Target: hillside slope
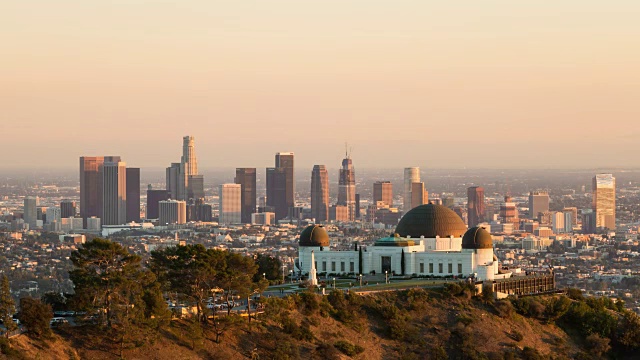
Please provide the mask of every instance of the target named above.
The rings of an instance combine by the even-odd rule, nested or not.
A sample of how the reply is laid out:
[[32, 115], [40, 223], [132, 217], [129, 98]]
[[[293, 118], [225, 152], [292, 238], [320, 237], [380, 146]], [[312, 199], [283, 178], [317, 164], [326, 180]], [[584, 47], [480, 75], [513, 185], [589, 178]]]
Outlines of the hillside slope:
[[[166, 328], [143, 335], [145, 341], [129, 344], [122, 350], [125, 359], [193, 359], [208, 358], [231, 359], [505, 359], [540, 359], [599, 358], [593, 353], [587, 354], [580, 336], [570, 336], [558, 326], [516, 313], [510, 301], [486, 302], [463, 291], [456, 295], [440, 290], [413, 289], [408, 291], [386, 292], [362, 296], [337, 292], [323, 298], [317, 295], [308, 293], [266, 300], [266, 312], [252, 322], [250, 328], [245, 319], [237, 319], [227, 324], [219, 324], [220, 343], [215, 343], [216, 333], [210, 323], [201, 335], [198, 326], [183, 320], [174, 320]], [[12, 346], [28, 358], [51, 359], [118, 359], [120, 352], [119, 344], [97, 327], [75, 327], [58, 330], [55, 339], [47, 341], [33, 341], [23, 335], [11, 340]]]

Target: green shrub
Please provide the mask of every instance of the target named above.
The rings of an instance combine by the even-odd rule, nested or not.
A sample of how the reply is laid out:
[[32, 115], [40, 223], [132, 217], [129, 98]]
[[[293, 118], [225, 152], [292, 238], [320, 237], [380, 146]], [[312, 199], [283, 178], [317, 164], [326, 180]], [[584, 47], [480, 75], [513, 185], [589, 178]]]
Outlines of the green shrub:
[[361, 353], [364, 352], [364, 348], [358, 345], [351, 344], [350, 342], [343, 340], [342, 340], [335, 342], [334, 347], [339, 350], [343, 353], [351, 357], [352, 357]]

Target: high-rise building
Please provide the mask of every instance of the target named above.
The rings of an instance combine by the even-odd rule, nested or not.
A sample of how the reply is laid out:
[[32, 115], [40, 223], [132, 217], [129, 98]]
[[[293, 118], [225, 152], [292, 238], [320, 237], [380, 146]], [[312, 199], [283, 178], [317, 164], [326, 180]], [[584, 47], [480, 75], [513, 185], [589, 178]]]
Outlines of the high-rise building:
[[186, 224], [186, 202], [178, 200], [166, 200], [159, 202], [159, 225], [163, 226], [173, 224]]
[[205, 196], [204, 189], [204, 180], [203, 175], [189, 175], [188, 180], [187, 196], [189, 204], [203, 204]]
[[338, 200], [337, 205], [343, 205], [347, 206], [348, 214], [348, 221], [355, 221], [355, 196], [356, 192], [355, 177], [355, 173], [352, 161], [348, 153], [346, 156], [343, 160], [339, 173], [339, 183]]
[[275, 213], [269, 212], [263, 212], [261, 213], [256, 213], [252, 214], [252, 218], [251, 222], [252, 224], [261, 225], [271, 225], [275, 224]]
[[329, 189], [328, 172], [325, 165], [314, 165], [312, 172], [311, 183], [311, 216], [315, 219], [316, 223], [321, 223], [329, 220]]
[[182, 167], [180, 163], [172, 163], [171, 166], [166, 168], [166, 189], [171, 199], [178, 199], [180, 191], [179, 192], [180, 180], [182, 171]]
[[[574, 226], [578, 224], [578, 211], [577, 207], [565, 207], [563, 210], [564, 214], [569, 213], [571, 218], [571, 222], [572, 226]], [[566, 220], [565, 223], [567, 223]]]
[[267, 188], [267, 207], [271, 206], [275, 211], [276, 217], [276, 221], [286, 218], [288, 214], [289, 208], [295, 206], [294, 153], [290, 152], [280, 152], [275, 155], [275, 167], [271, 168], [267, 168], [266, 184]]
[[378, 181], [373, 184], [373, 202], [374, 204], [379, 201], [383, 202], [386, 206], [392, 207], [393, 203], [393, 184], [389, 181]]
[[596, 228], [615, 230], [616, 226], [616, 208], [615, 176], [614, 178], [612, 174], [597, 174], [592, 181], [592, 208], [595, 214], [596, 220]]
[[420, 171], [419, 167], [409, 167], [404, 169], [404, 181], [403, 204], [403, 209], [404, 213], [408, 212], [411, 208], [411, 189], [412, 183], [420, 182]]
[[126, 188], [127, 183], [126, 176], [126, 163], [120, 161], [116, 162], [105, 162], [102, 167], [103, 183], [103, 199], [102, 203], [103, 207], [101, 221], [102, 225], [120, 225], [126, 223], [127, 202], [126, 197], [127, 193]]
[[[183, 136], [183, 149], [180, 163], [172, 163], [170, 167], [166, 168], [166, 188], [170, 193], [172, 199], [189, 201], [191, 203], [202, 203], [204, 198], [204, 180], [198, 173], [198, 169], [195, 151], [195, 141], [193, 136]], [[189, 184], [193, 181], [193, 185]]]
[[333, 221], [341, 222], [345, 222], [350, 221], [349, 218], [349, 210], [347, 206], [345, 205], [334, 205], [329, 208], [329, 219]]
[[126, 168], [126, 222], [140, 222], [140, 168]]
[[149, 219], [159, 219], [159, 201], [165, 201], [170, 199], [169, 192], [168, 190], [153, 190], [150, 184], [148, 187], [147, 193], [146, 218]]
[[481, 223], [485, 221], [485, 211], [484, 190], [482, 187], [476, 186], [472, 186], [467, 189], [468, 200], [467, 203], [467, 209], [468, 227], [474, 227]]
[[112, 156], [90, 157], [84, 156], [80, 158], [80, 214], [84, 221], [86, 227], [86, 219], [93, 216], [102, 218], [103, 206], [103, 177], [102, 168], [105, 162], [117, 162], [121, 161], [120, 156]]
[[422, 182], [415, 182], [411, 184], [411, 209], [416, 207], [428, 203], [428, 194], [425, 189], [425, 184]]
[[37, 226], [37, 208], [39, 204], [39, 198], [32, 196], [28, 196], [24, 198], [24, 205], [23, 218], [25, 223], [29, 225], [29, 229], [35, 229]]
[[504, 196], [504, 203], [501, 204], [499, 212], [500, 218], [503, 224], [513, 224], [513, 230], [519, 230], [519, 216], [517, 208], [515, 204], [510, 196]]
[[55, 222], [60, 223], [62, 217], [61, 216], [61, 209], [55, 206], [51, 206], [47, 208], [46, 213], [46, 224], [50, 224]]
[[256, 213], [257, 201], [256, 168], [236, 168], [235, 183], [241, 185], [241, 204], [242, 202], [241, 219], [241, 223], [251, 223], [251, 214]]
[[76, 202], [71, 200], [62, 200], [60, 203], [61, 214], [61, 218], [75, 217], [76, 215]]
[[240, 184], [234, 184], [223, 184], [219, 185], [219, 224], [237, 224], [241, 223], [241, 214], [242, 206], [241, 197], [242, 189]]
[[539, 213], [545, 212], [549, 211], [549, 196], [548, 192], [544, 191], [535, 191], [529, 193], [529, 219], [537, 219]]
[[552, 227], [553, 231], [557, 234], [566, 232], [565, 231], [565, 217], [563, 212], [553, 212], [552, 219]]
[[361, 194], [357, 193], [355, 195], [355, 219], [360, 219], [361, 215], [361, 210], [360, 195]]

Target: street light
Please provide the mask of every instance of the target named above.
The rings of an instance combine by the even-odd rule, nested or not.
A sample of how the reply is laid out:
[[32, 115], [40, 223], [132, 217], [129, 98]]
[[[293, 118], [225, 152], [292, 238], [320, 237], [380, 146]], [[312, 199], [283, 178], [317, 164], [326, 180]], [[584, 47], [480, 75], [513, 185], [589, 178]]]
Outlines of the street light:
[[385, 284], [388, 284], [388, 272], [389, 271], [385, 270]]
[[293, 275], [293, 270], [289, 270], [290, 276], [290, 282], [292, 285], [293, 281], [293, 277], [292, 273]]
[[266, 273], [263, 273], [263, 279], [266, 280]]
[[363, 275], [361, 274], [359, 274], [360, 283], [360, 287], [362, 287], [362, 279]]
[[336, 289], [336, 279], [334, 276], [333, 281], [333, 288]]

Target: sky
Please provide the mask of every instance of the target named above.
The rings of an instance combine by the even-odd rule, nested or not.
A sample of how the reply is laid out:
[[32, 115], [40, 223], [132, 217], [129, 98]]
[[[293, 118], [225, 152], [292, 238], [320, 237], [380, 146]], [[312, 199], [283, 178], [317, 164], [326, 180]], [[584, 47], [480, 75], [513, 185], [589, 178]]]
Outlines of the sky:
[[313, 0], [183, 0], [179, 1], [97, 0], [0, 1], [0, 153], [0, 169], [39, 167], [75, 168], [81, 155], [121, 155], [130, 166], [163, 168], [180, 159], [182, 135], [194, 135], [199, 167], [272, 167], [276, 151], [294, 151], [297, 167], [312, 167], [314, 163], [338, 167], [348, 141], [355, 167], [490, 168], [559, 168], [640, 167], [636, 138], [640, 137], [640, 6], [637, 0], [601, 1], [584, 0], [542, 1]]

